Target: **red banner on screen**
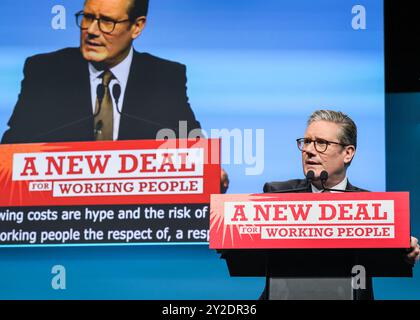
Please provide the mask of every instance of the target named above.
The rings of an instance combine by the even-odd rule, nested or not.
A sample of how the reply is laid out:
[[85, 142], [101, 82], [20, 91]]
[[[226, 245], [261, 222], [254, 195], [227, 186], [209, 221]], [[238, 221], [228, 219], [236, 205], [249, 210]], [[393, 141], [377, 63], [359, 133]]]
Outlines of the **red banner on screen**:
[[210, 194], [220, 192], [220, 141], [216, 139], [200, 140], [132, 141], [28, 144], [0, 145], [0, 206], [80, 205], [129, 204], [145, 204], [208, 203]]
[[409, 210], [409, 194], [405, 192], [391, 193], [327, 193], [315, 194], [307, 193], [285, 194], [237, 195], [211, 195], [210, 233], [210, 248], [215, 249], [274, 248], [394, 248], [408, 248], [410, 243]]

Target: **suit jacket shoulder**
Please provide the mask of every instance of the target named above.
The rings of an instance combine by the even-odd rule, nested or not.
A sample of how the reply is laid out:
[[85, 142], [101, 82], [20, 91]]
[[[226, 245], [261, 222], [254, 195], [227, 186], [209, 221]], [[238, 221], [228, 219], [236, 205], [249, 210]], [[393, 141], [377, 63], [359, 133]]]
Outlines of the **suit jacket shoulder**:
[[156, 91], [160, 90], [175, 95], [186, 95], [186, 84], [187, 80], [186, 73], [186, 66], [180, 63], [168, 60], [154, 56], [148, 53], [139, 53], [134, 51], [133, 61], [131, 67], [129, 81], [136, 85], [140, 84]]
[[[306, 184], [306, 180], [304, 179], [292, 179], [294, 180], [290, 180], [281, 182], [269, 182], [265, 184], [263, 190], [265, 193], [279, 191], [299, 189], [300, 191], [298, 192], [305, 192], [305, 189], [304, 191], [300, 190], [303, 189], [307, 186]], [[370, 191], [354, 186], [348, 181], [346, 188], [347, 191], [364, 192], [368, 192]], [[311, 189], [309, 185], [306, 191], [311, 193]]]
[[350, 181], [347, 182], [346, 190], [348, 191], [365, 192], [371, 192], [368, 190], [364, 189], [354, 186], [350, 183]]
[[162, 58], [148, 53], [134, 51], [134, 59], [141, 59], [145, 61], [146, 63], [150, 65], [154, 65], [158, 67], [163, 67], [182, 70], [180, 69], [185, 69], [185, 65], [181, 63]]
[[69, 59], [77, 57], [82, 59], [82, 55], [79, 48], [73, 47], [67, 47], [69, 48], [65, 48], [51, 52], [44, 53], [33, 55], [27, 58], [27, 60], [30, 60], [34, 62], [40, 62], [38, 63], [46, 62], [51, 63], [65, 61], [69, 62]]
[[65, 48], [60, 50], [48, 53], [38, 54], [27, 58], [25, 64], [24, 71], [25, 75], [35, 76], [42, 76], [43, 79], [47, 79], [49, 76], [58, 76], [61, 74], [67, 75], [67, 71], [71, 70], [75, 71], [75, 63], [78, 67], [83, 64], [87, 69], [87, 62], [83, 60], [83, 57], [81, 53], [79, 48]]
[[[263, 190], [266, 193], [278, 191], [289, 190], [297, 189], [301, 189], [306, 187], [306, 180], [302, 179], [292, 179], [294, 180], [290, 180], [281, 182], [271, 182], [265, 183]], [[308, 193], [310, 191], [309, 187], [308, 189]]]

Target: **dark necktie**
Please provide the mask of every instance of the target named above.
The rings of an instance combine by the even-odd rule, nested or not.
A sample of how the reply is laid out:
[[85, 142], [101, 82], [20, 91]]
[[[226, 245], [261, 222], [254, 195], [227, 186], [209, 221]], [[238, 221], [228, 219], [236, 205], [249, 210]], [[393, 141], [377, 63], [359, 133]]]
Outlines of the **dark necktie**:
[[113, 107], [112, 98], [110, 92], [109, 84], [114, 77], [111, 71], [107, 70], [101, 75], [102, 79], [102, 83], [104, 87], [104, 94], [101, 105], [100, 107], [99, 102], [98, 96], [96, 100], [95, 114], [97, 114], [94, 120], [95, 140], [100, 141], [113, 140]]

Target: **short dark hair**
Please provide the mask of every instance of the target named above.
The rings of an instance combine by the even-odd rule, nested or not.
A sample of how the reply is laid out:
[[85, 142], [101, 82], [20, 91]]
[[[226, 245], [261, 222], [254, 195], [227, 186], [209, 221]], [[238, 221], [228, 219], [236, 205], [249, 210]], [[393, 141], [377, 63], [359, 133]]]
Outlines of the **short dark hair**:
[[309, 126], [312, 122], [319, 121], [327, 121], [332, 122], [338, 124], [341, 128], [340, 133], [338, 138], [340, 142], [346, 145], [352, 145], [357, 149], [357, 127], [353, 120], [347, 115], [339, 111], [327, 110], [316, 110], [309, 118], [307, 123]]
[[130, 20], [134, 22], [137, 18], [143, 16], [147, 16], [148, 12], [149, 2], [149, 0], [128, 0], [131, 2], [128, 9], [128, 15]]

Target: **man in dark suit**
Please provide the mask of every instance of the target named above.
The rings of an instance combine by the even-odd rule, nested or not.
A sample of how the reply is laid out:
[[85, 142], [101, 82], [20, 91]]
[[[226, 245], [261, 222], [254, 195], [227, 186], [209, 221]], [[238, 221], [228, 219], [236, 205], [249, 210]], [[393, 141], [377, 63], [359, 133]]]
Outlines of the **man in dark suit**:
[[[366, 190], [351, 185], [346, 175], [346, 172], [352, 161], [356, 151], [357, 145], [357, 128], [353, 120], [346, 115], [340, 112], [328, 110], [317, 110], [309, 118], [304, 138], [297, 139], [297, 145], [302, 154], [302, 164], [305, 177], [309, 171], [314, 171], [314, 177], [311, 184], [308, 184], [307, 180], [296, 179], [283, 182], [272, 182], [264, 184], [264, 192], [268, 193], [279, 191], [302, 192], [327, 192], [354, 191], [365, 192]], [[416, 238], [411, 237], [411, 247], [405, 258], [407, 262], [413, 264], [420, 259], [420, 247]], [[355, 290], [354, 295], [355, 299], [373, 299], [372, 281], [369, 277], [366, 282], [366, 289]], [[327, 178], [320, 179], [322, 171], [328, 172]], [[317, 279], [319, 287], [323, 285], [323, 280]], [[282, 294], [283, 298], [288, 296], [288, 291]]]
[[132, 43], [141, 34], [146, 22], [148, 7], [148, 0], [87, 0], [83, 10], [76, 15], [78, 25], [81, 29], [80, 48], [69, 48], [48, 54], [38, 55], [27, 59], [24, 69], [24, 78], [19, 98], [8, 124], [9, 128], [4, 134], [2, 140], [3, 144], [14, 143], [108, 140], [155, 139], [160, 129], [171, 129], [177, 138], [188, 138], [179, 135], [178, 128], [182, 125], [184, 133], [196, 129], [195, 136], [199, 135], [200, 125], [189, 105], [186, 90], [186, 66], [134, 51]]

